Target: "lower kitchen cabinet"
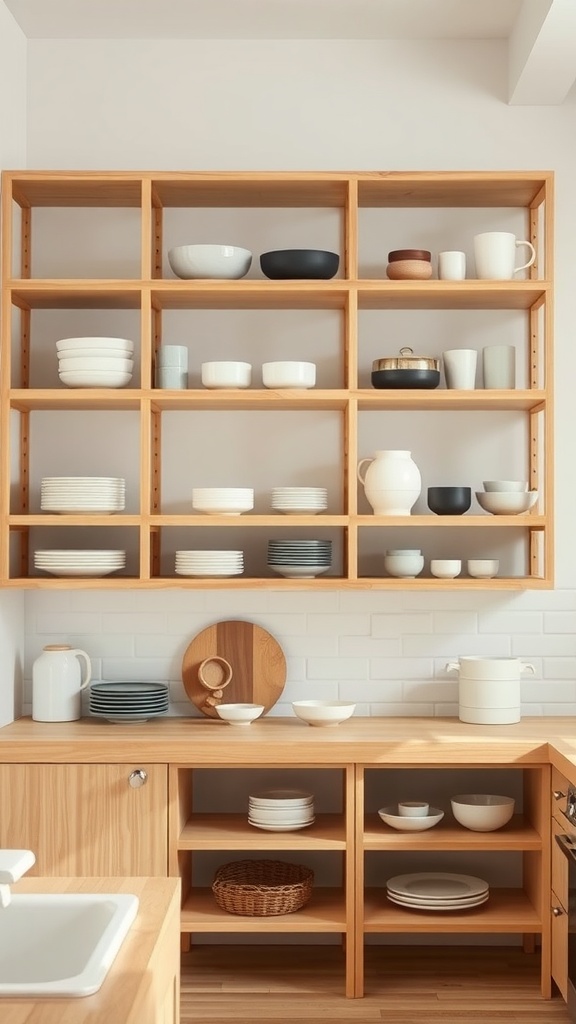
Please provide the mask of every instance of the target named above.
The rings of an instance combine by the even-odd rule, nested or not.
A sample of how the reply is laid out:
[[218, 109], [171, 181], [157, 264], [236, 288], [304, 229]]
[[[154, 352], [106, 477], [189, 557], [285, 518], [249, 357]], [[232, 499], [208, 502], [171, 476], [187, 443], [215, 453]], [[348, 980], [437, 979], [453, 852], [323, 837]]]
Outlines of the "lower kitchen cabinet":
[[167, 796], [167, 766], [160, 764], [78, 764], [0, 764], [0, 846], [31, 849], [36, 854], [36, 864], [31, 874], [79, 876], [139, 876], [168, 875], [167, 832], [168, 803]]
[[552, 808], [551, 829], [551, 897], [550, 901], [551, 923], [551, 975], [565, 1001], [567, 1000], [568, 988], [569, 874], [567, 858], [558, 844], [556, 837], [569, 834], [576, 839], [576, 830], [563, 813], [566, 807], [569, 781], [555, 769], [552, 769], [552, 795], [551, 804]]

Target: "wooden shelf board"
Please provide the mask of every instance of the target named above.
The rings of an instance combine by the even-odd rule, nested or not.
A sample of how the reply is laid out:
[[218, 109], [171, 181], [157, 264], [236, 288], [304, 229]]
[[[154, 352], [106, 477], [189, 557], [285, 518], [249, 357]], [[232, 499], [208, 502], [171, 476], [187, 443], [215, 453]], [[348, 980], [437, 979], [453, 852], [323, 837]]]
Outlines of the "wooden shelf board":
[[7, 297], [16, 305], [23, 309], [139, 309], [142, 304], [142, 287], [139, 280], [108, 280], [36, 279], [24, 280], [20, 279], [7, 282]]
[[141, 205], [142, 189], [142, 175], [130, 172], [104, 172], [100, 174], [93, 172], [5, 172], [7, 185], [10, 179], [14, 200], [24, 207], [93, 207], [137, 207]]
[[197, 527], [218, 527], [227, 528], [236, 527], [251, 529], [261, 527], [285, 529], [302, 526], [323, 529], [330, 527], [345, 528], [348, 524], [348, 518], [344, 515], [331, 515], [322, 513], [318, 515], [287, 516], [278, 513], [263, 514], [259, 515], [249, 512], [233, 517], [217, 515], [184, 514], [156, 515], [150, 517], [151, 526], [178, 527], [184, 526]]
[[483, 171], [462, 173], [457, 171], [406, 172], [382, 171], [358, 175], [359, 207], [460, 207], [468, 208], [529, 207], [535, 202], [544, 185], [552, 182], [553, 172], [549, 171], [487, 172]]
[[373, 409], [409, 410], [475, 411], [506, 410], [515, 411], [544, 410], [546, 403], [546, 392], [540, 389], [491, 391], [480, 389], [473, 391], [462, 391], [443, 389], [431, 390], [403, 390], [387, 389], [350, 391], [350, 397], [357, 401], [359, 410], [366, 411]]
[[531, 512], [518, 515], [492, 515], [488, 513], [453, 515], [418, 514], [407, 516], [396, 516], [366, 515], [350, 516], [351, 523], [358, 527], [365, 527], [369, 528], [380, 527], [449, 528], [476, 528], [480, 527], [489, 529], [504, 528], [528, 528], [538, 530], [544, 529], [547, 524], [546, 516]]
[[199, 172], [192, 175], [152, 175], [153, 194], [160, 204], [167, 207], [191, 207], [195, 206], [232, 208], [237, 207], [330, 207], [343, 208], [346, 202], [349, 175], [341, 173], [276, 173], [272, 172], [206, 173]]
[[197, 889], [185, 900], [181, 915], [181, 932], [207, 932], [230, 933], [240, 932], [271, 933], [343, 933], [346, 929], [345, 899], [342, 890], [315, 887], [310, 901], [305, 907], [295, 913], [265, 917], [251, 917], [229, 913], [221, 909], [216, 903], [211, 889]]
[[526, 591], [531, 589], [546, 590], [553, 589], [554, 580], [547, 577], [526, 577], [479, 579], [460, 577], [454, 580], [445, 580], [429, 578], [400, 579], [373, 577], [348, 578], [329, 576], [321, 576], [314, 579], [285, 579], [280, 576], [264, 577], [203, 578], [172, 576], [145, 578], [118, 576], [113, 575], [101, 578], [16, 577], [0, 580], [0, 586], [7, 588], [30, 589], [58, 588], [77, 589], [185, 589], [236, 590], [257, 589], [306, 591], [355, 590], [437, 591], [486, 590]]
[[99, 410], [103, 411], [122, 410], [139, 412], [143, 393], [134, 389], [120, 388], [116, 389], [106, 388], [75, 388], [69, 389], [64, 387], [60, 389], [10, 389], [9, 394], [9, 401], [12, 408], [21, 412], [51, 410]]
[[491, 887], [488, 901], [478, 907], [459, 912], [441, 911], [422, 911], [402, 908], [387, 900], [385, 888], [367, 890], [365, 894], [364, 931], [370, 933], [540, 933], [542, 926], [540, 919], [534, 908], [522, 890]]
[[428, 309], [449, 310], [472, 309], [511, 310], [528, 310], [547, 295], [550, 285], [545, 281], [483, 281], [470, 279], [460, 282], [431, 280], [427, 281], [363, 281], [358, 284], [358, 309]]
[[204, 390], [188, 389], [183, 391], [174, 391], [168, 390], [161, 392], [155, 390], [149, 393], [152, 401], [152, 408], [159, 411], [196, 410], [267, 411], [286, 410], [299, 411], [303, 410], [318, 411], [330, 410], [343, 411], [348, 405], [348, 394], [345, 390], [295, 389], [267, 389], [263, 390], [249, 389], [237, 391], [228, 389], [216, 390]]
[[280, 832], [274, 833], [258, 829], [248, 824], [246, 815], [195, 814], [182, 830], [177, 842], [178, 850], [270, 850], [274, 849], [291, 850], [344, 850], [346, 846], [344, 818], [340, 815], [317, 815], [315, 822], [309, 827], [289, 833]]
[[349, 301], [350, 283], [343, 280], [298, 280], [282, 281], [241, 279], [234, 281], [205, 280], [191, 281], [159, 280], [151, 282], [151, 295], [153, 307], [159, 310], [204, 309], [343, 309]]
[[365, 850], [477, 850], [487, 851], [504, 850], [511, 851], [542, 850], [542, 840], [536, 830], [525, 821], [522, 815], [518, 814], [503, 828], [493, 832], [473, 832], [449, 820], [444, 819], [435, 827], [420, 833], [396, 831], [386, 824], [377, 816], [369, 816], [365, 825], [363, 843]]
[[66, 528], [73, 526], [88, 527], [108, 527], [112, 528], [121, 527], [140, 528], [141, 520], [137, 514], [131, 515], [120, 513], [105, 515], [33, 513], [28, 515], [22, 514], [12, 514], [7, 517], [8, 526], [14, 528], [29, 528], [37, 526], [54, 526]]

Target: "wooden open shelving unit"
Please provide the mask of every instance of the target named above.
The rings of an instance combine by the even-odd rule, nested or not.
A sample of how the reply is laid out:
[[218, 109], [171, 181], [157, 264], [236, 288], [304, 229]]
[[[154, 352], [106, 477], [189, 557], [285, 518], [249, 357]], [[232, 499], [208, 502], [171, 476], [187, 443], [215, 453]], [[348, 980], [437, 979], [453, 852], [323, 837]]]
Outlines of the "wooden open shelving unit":
[[[66, 172], [6, 171], [2, 177], [2, 298], [0, 356], [0, 585], [5, 587], [92, 588], [177, 587], [307, 589], [550, 589], [553, 585], [552, 263], [553, 243], [553, 174], [549, 172], [400, 172], [306, 173]], [[339, 541], [341, 570], [310, 580], [281, 579], [271, 575], [247, 575], [223, 579], [183, 578], [160, 569], [169, 527], [215, 528], [225, 544], [231, 525], [229, 517], [163, 513], [161, 492], [161, 440], [163, 415], [176, 412], [219, 412], [330, 412], [339, 418], [342, 441], [340, 454], [341, 508], [322, 516], [244, 515], [234, 520], [234, 531], [259, 531], [265, 546], [269, 530], [288, 526], [304, 533], [331, 528]], [[509, 412], [526, 420], [528, 477], [541, 496], [534, 511], [521, 517], [480, 515], [380, 517], [359, 512], [357, 478], [359, 421], [365, 412]], [[160, 391], [153, 387], [156, 351], [161, 342], [164, 312], [210, 310], [336, 310], [341, 318], [342, 378], [340, 386], [307, 391], [223, 390]], [[359, 315], [365, 310], [409, 310], [514, 311], [524, 322], [528, 387], [511, 391], [377, 391], [359, 386]], [[169, 210], [257, 208], [261, 209], [329, 209], [339, 218], [341, 277], [328, 281], [182, 281], [163, 277], [164, 220]], [[536, 247], [538, 258], [526, 281], [395, 281], [361, 278], [361, 213], [382, 208], [403, 210], [429, 208], [511, 208], [525, 215], [526, 236]], [[30, 495], [30, 461], [35, 439], [30, 420], [34, 411], [128, 412], [139, 417], [139, 507], [135, 513], [106, 516], [46, 516], [35, 510]], [[135, 310], [140, 316], [140, 378], [123, 390], [30, 387], [30, 368], [35, 358], [33, 313], [37, 310], [85, 310]], [[497, 530], [524, 541], [526, 552], [524, 572], [487, 580], [418, 578], [406, 580], [367, 575], [359, 563], [362, 540], [372, 528], [409, 529], [417, 543], [419, 530]], [[34, 212], [49, 207], [60, 209], [64, 217], [70, 208], [136, 210], [139, 217], [139, 275], [129, 279], [33, 277]], [[74, 547], [74, 530], [79, 527], [136, 531], [138, 554], [123, 576], [64, 579], [36, 575], [32, 564], [36, 530], [50, 525], [62, 531], [61, 547]]]

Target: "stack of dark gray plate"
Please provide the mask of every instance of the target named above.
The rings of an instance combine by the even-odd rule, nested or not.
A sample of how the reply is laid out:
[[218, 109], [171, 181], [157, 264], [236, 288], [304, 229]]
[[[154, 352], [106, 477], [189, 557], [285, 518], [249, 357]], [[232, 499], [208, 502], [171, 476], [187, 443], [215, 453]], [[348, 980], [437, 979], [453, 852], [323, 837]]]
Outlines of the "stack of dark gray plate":
[[104, 718], [108, 721], [115, 723], [143, 722], [167, 713], [169, 706], [169, 691], [167, 683], [140, 681], [126, 681], [124, 682], [107, 682], [93, 683], [90, 688], [90, 698], [89, 709], [91, 715]]

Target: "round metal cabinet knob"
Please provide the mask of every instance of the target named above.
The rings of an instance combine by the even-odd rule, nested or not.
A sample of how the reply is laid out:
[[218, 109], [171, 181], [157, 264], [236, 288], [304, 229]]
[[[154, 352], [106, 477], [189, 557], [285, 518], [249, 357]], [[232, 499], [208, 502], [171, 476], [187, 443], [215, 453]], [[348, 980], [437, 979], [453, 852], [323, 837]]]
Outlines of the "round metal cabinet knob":
[[556, 917], [562, 916], [563, 912], [563, 910], [559, 907], [553, 907], [552, 910], [553, 915]]
[[139, 788], [144, 785], [147, 781], [148, 776], [146, 771], [142, 769], [136, 769], [130, 773], [128, 780], [129, 784], [132, 788]]

